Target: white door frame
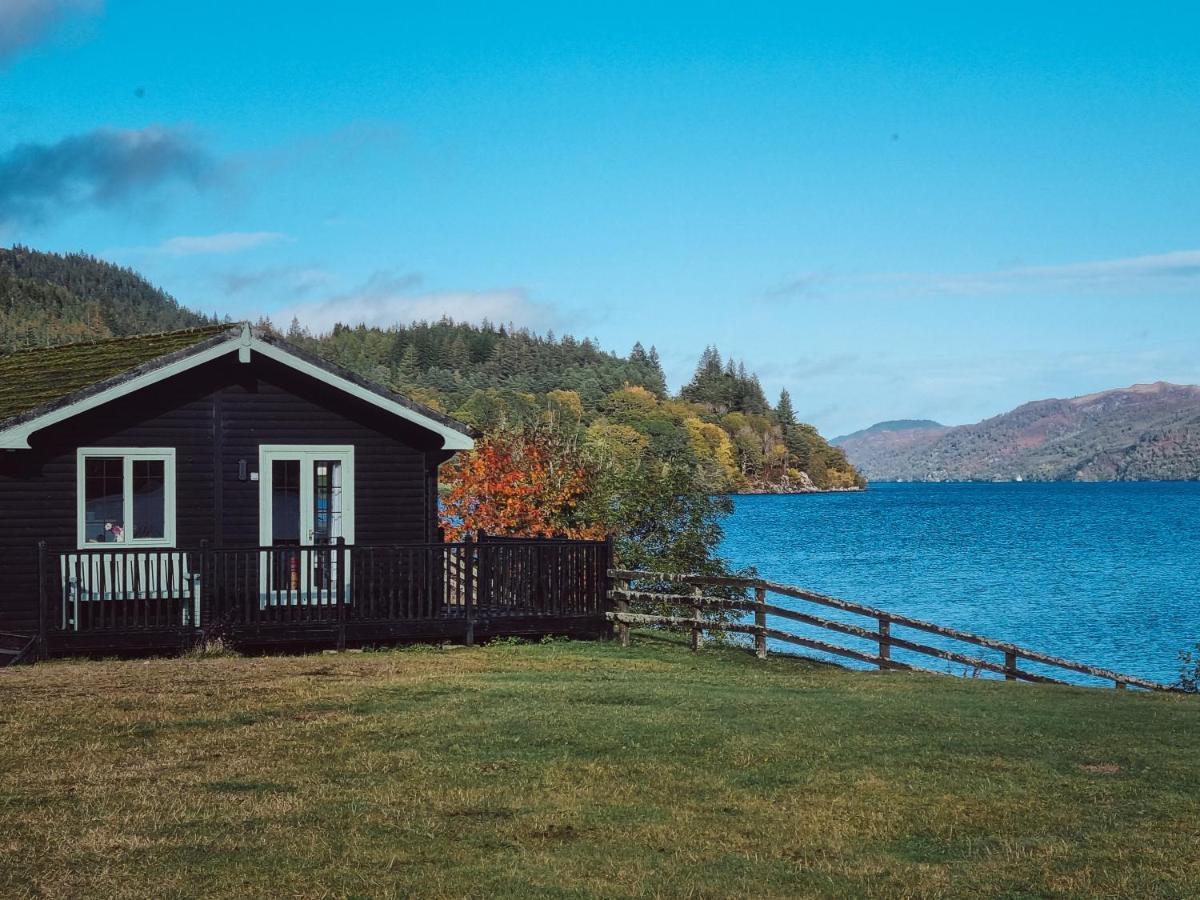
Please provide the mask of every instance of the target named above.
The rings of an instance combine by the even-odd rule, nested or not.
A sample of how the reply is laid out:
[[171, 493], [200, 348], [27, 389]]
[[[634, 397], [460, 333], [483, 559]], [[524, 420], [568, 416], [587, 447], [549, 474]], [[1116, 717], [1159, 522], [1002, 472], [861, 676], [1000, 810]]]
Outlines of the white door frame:
[[[347, 544], [354, 544], [355, 520], [354, 500], [355, 496], [355, 462], [353, 445], [265, 444], [259, 446], [259, 544], [263, 547], [271, 547], [273, 540], [273, 462], [279, 460], [300, 460], [300, 546], [305, 547], [312, 545], [313, 503], [312, 462], [323, 459], [337, 460], [342, 463], [341, 510], [342, 536]], [[265, 559], [260, 567], [260, 598], [262, 603], [268, 603], [267, 564]], [[341, 575], [348, 586], [350, 579], [349, 567]], [[329, 602], [330, 598], [317, 593], [320, 602]], [[312, 567], [312, 561], [306, 561], [303, 567], [306, 571]]]

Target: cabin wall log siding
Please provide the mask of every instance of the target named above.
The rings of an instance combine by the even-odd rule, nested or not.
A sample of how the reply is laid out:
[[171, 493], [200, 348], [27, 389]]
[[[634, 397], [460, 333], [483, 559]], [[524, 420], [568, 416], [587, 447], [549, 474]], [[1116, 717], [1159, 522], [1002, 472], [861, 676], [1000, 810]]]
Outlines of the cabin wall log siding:
[[0, 453], [0, 630], [33, 632], [37, 622], [36, 543], [44, 539], [55, 549], [76, 545], [76, 451], [78, 447], [176, 447], [177, 546], [196, 547], [202, 539], [232, 547], [259, 544], [259, 481], [238, 481], [238, 460], [245, 459], [250, 473], [258, 470], [259, 444], [346, 444], [355, 446], [355, 538], [358, 543], [381, 544], [430, 541], [436, 538], [437, 465], [450, 455], [441, 450], [439, 437], [255, 353], [250, 364], [239, 364], [234, 356], [222, 358], [36, 433], [31, 450]]

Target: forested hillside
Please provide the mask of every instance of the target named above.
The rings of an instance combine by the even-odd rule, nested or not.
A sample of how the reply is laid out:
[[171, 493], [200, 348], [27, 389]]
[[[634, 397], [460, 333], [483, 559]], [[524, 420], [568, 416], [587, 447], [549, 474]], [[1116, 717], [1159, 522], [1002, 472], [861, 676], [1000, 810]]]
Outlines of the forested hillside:
[[[584, 427], [602, 427], [619, 419], [651, 435], [670, 435], [698, 461], [710, 492], [834, 489], [861, 487], [863, 483], [840, 449], [830, 446], [813, 427], [797, 422], [786, 390], [775, 407], [768, 403], [756, 377], [731, 359], [723, 363], [716, 348], [705, 349], [692, 381], [674, 398], [670, 397], [656, 350], [636, 344], [627, 358], [600, 350], [592, 341], [538, 336], [527, 331], [489, 325], [478, 326], [444, 321], [383, 329], [339, 326], [328, 336], [312, 336], [296, 321], [288, 328], [287, 339], [485, 430], [527, 424], [544, 414], [547, 398], [568, 393]], [[631, 420], [628, 407], [635, 396], [644, 409]]]
[[[286, 336], [307, 349], [400, 390], [487, 431], [503, 425], [523, 426], [544, 413], [548, 396], [558, 391], [576, 395], [583, 427], [611, 422], [613, 408], [628, 400], [627, 388], [642, 389], [656, 409], [640, 426], [653, 432], [671, 433], [699, 467], [710, 492], [845, 489], [864, 484], [840, 450], [831, 446], [810, 426], [797, 422], [786, 391], [774, 408], [766, 399], [756, 377], [731, 359], [723, 362], [716, 348], [705, 349], [693, 380], [675, 397], [670, 397], [657, 352], [636, 343], [627, 357], [600, 349], [592, 340], [539, 335], [505, 326], [473, 325], [444, 321], [383, 328], [337, 326], [331, 334], [314, 336], [294, 321]], [[82, 254], [54, 255], [19, 246], [0, 250], [0, 351], [197, 326], [214, 320], [190, 310], [134, 272]]]
[[933, 481], [991, 480], [1084, 481], [1187, 480], [1200, 479], [1200, 386], [1158, 382], [1071, 398], [1035, 401], [979, 423], [949, 428], [931, 425], [898, 430], [866, 431], [838, 439], [851, 459], [873, 479]]
[[[711, 347], [703, 352], [693, 380], [676, 396], [670, 395], [656, 351], [636, 344], [627, 357], [603, 350], [590, 340], [539, 335], [509, 326], [442, 321], [381, 328], [339, 325], [329, 334], [313, 335], [293, 321], [285, 335], [298, 345], [476, 426], [483, 433], [474, 453], [458, 455], [443, 471], [445, 524], [451, 537], [474, 531], [528, 535], [615, 536], [623, 564], [681, 571], [724, 571], [715, 551], [721, 537], [719, 514], [728, 508], [727, 494], [742, 491], [794, 491], [859, 488], [865, 484], [840, 450], [829, 445], [812, 426], [797, 422], [786, 390], [772, 407], [755, 376]], [[19, 247], [0, 251], [0, 350], [195, 326], [211, 320], [186, 309], [135, 273], [86, 256], [45, 254]]]
[[181, 307], [175, 300], [130, 269], [122, 268], [82, 254], [58, 255], [16, 246], [10, 249], [0, 248], [0, 352], [76, 341], [179, 329], [208, 323], [213, 320]]

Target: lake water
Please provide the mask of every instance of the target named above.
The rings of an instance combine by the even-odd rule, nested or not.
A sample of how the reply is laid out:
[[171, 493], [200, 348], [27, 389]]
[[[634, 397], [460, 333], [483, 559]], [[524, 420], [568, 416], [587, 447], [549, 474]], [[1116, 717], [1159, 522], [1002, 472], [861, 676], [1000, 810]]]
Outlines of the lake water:
[[[992, 637], [1070, 659], [1161, 681], [1175, 681], [1179, 671], [1178, 652], [1200, 641], [1200, 483], [875, 484], [863, 493], [736, 497], [734, 513], [726, 519], [722, 553], [736, 567], [754, 565], [762, 577]], [[770, 601], [873, 628], [869, 620], [832, 614], [810, 605], [775, 597]], [[829, 632], [806, 631], [804, 626], [779, 626], [837, 642], [848, 640]], [[951, 646], [935, 638], [897, 629], [896, 633], [929, 644]], [[938, 661], [896, 652], [894, 656], [934, 669]], [[973, 655], [970, 645], [953, 644], [953, 649]], [[983, 657], [999, 661], [999, 654], [982, 650]], [[1069, 681], [1066, 673], [1041, 670]]]

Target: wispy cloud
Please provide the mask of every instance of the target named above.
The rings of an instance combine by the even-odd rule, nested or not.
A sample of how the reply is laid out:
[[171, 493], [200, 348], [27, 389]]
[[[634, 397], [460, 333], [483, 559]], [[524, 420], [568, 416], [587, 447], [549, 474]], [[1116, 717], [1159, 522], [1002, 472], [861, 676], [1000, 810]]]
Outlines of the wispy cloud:
[[758, 373], [761, 377], [796, 382], [828, 375], [834, 375], [858, 367], [860, 363], [860, 356], [855, 353], [839, 353], [830, 355], [808, 357], [792, 362], [774, 363], [768, 362], [757, 366]]
[[791, 299], [814, 296], [820, 296], [823, 286], [835, 276], [832, 270], [827, 269], [820, 271], [813, 271], [789, 278], [769, 289], [766, 296], [770, 299]]
[[44, 39], [62, 21], [72, 15], [98, 14], [103, 8], [103, 0], [0, 0], [0, 65], [4, 64], [22, 50]]
[[839, 273], [829, 269], [786, 280], [765, 292], [766, 299], [776, 301], [804, 300], [816, 296], [844, 294], [883, 297], [973, 296], [1051, 292], [1057, 295], [1114, 292], [1137, 294], [1155, 293], [1200, 285], [1200, 249], [1187, 249], [1158, 254], [1033, 266], [1016, 266], [987, 271], [959, 272], [891, 272]]
[[251, 291], [265, 292], [275, 295], [284, 295], [294, 300], [319, 288], [328, 286], [332, 279], [330, 273], [320, 266], [285, 266], [264, 268], [252, 271], [236, 271], [223, 273], [219, 279], [226, 295], [240, 294]]
[[288, 240], [288, 236], [279, 232], [265, 231], [253, 232], [227, 232], [197, 236], [178, 236], [165, 240], [157, 249], [164, 254], [172, 256], [186, 256], [204, 254], [224, 254], [240, 252]]
[[318, 301], [293, 305], [276, 313], [280, 321], [287, 321], [294, 317], [314, 332], [327, 332], [339, 323], [350, 325], [364, 324], [385, 327], [417, 321], [433, 321], [444, 317], [476, 323], [485, 320], [534, 328], [551, 327], [556, 319], [551, 308], [531, 300], [522, 289], [509, 289], [478, 291], [436, 291], [420, 292], [421, 277], [414, 273], [378, 272], [357, 289]]
[[1059, 288], [1082, 289], [1132, 286], [1136, 284], [1160, 286], [1164, 280], [1193, 281], [1200, 278], [1200, 250], [1181, 250], [1167, 253], [1050, 265], [1018, 267], [976, 273], [898, 276], [901, 281], [911, 278], [918, 283], [924, 281], [941, 291], [961, 293], [983, 293], [1050, 286]]
[[67, 137], [53, 144], [21, 143], [0, 156], [0, 226], [37, 224], [63, 212], [81, 208], [117, 206], [143, 196], [168, 182], [180, 182], [197, 188], [213, 183], [218, 168], [210, 155], [187, 131], [156, 126], [141, 129], [121, 130], [107, 128]]

